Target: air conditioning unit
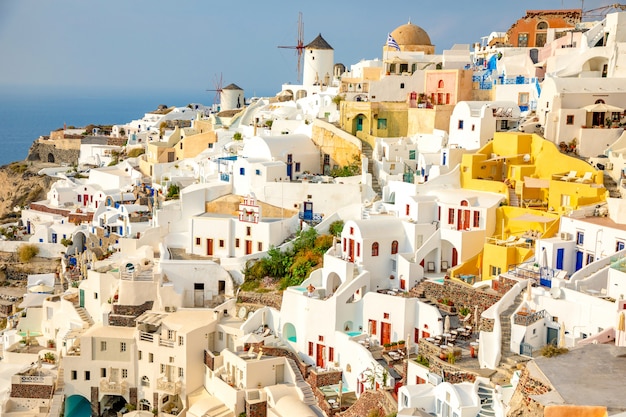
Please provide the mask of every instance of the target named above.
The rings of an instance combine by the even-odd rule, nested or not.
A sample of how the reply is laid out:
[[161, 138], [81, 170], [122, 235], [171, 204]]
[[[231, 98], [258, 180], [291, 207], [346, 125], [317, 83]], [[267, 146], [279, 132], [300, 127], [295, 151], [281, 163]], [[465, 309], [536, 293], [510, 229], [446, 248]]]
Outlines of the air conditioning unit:
[[176, 307], [174, 306], [166, 306], [165, 309], [166, 312], [174, 312], [176, 311]]
[[572, 240], [573, 237], [572, 236], [570, 233], [562, 232], [560, 234], [560, 239], [563, 240]]
[[613, 163], [611, 162], [607, 162], [605, 165], [605, 169], [608, 170], [612, 170], [613, 168]]

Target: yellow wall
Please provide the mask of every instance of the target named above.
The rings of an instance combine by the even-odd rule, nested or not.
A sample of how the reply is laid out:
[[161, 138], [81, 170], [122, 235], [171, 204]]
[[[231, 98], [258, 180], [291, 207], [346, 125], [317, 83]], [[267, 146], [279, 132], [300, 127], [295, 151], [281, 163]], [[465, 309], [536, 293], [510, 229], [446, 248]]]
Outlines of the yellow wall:
[[[319, 148], [322, 154], [328, 154], [330, 158], [330, 169], [335, 165], [342, 166], [346, 166], [354, 163], [355, 158], [360, 158], [361, 149], [354, 143], [341, 136], [340, 134], [349, 135], [341, 130], [338, 134], [315, 123], [312, 128], [312, 140]], [[320, 163], [321, 168], [323, 164], [323, 159]]]
[[[407, 103], [403, 102], [367, 102], [347, 101], [343, 100], [340, 105], [340, 128], [353, 135], [357, 135], [357, 120], [359, 116], [363, 116], [362, 132], [378, 137], [399, 137], [407, 135], [408, 116], [407, 115]], [[386, 129], [378, 129], [379, 119], [386, 119]]]
[[[214, 131], [208, 131], [206, 132], [188, 136], [181, 140], [179, 143], [174, 146], [175, 152], [175, 160], [181, 160], [187, 158], [192, 158], [196, 156], [201, 152], [207, 149], [209, 143], [217, 143], [217, 133]], [[180, 143], [184, 144], [181, 149]]]

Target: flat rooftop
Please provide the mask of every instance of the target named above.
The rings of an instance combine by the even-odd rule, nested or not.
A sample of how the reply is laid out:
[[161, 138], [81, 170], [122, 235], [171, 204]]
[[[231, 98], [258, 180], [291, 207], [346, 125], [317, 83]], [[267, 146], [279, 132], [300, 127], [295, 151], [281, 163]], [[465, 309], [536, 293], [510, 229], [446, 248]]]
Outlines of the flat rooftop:
[[626, 347], [621, 347], [605, 344], [589, 344], [552, 358], [540, 357], [530, 363], [528, 369], [532, 377], [543, 381], [547, 380], [556, 392], [552, 392], [542, 395], [535, 395], [531, 397], [543, 405], [555, 405], [562, 404], [588, 406], [605, 405], [610, 412], [626, 411], [626, 399], [622, 377], [626, 372]]

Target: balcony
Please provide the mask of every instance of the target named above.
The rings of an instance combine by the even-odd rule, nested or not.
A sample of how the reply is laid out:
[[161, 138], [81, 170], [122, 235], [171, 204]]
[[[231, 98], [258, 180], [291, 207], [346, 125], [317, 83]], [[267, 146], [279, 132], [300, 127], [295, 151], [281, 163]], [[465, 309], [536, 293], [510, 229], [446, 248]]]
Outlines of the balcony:
[[528, 326], [546, 317], [547, 313], [546, 310], [542, 310], [538, 312], [533, 311], [529, 312], [524, 311], [520, 311], [514, 315], [514, 324], [524, 326]]
[[100, 385], [99, 389], [101, 394], [120, 395], [125, 395], [128, 391], [128, 383], [126, 379], [124, 379], [120, 382], [112, 381], [106, 378], [102, 378], [100, 381]]
[[157, 381], [157, 390], [161, 391], [166, 394], [173, 395], [180, 394], [182, 385], [181, 381], [175, 382], [171, 382], [166, 378], [159, 378]]
[[174, 340], [164, 339], [159, 339], [159, 346], [173, 348], [175, 344], [175, 342]]

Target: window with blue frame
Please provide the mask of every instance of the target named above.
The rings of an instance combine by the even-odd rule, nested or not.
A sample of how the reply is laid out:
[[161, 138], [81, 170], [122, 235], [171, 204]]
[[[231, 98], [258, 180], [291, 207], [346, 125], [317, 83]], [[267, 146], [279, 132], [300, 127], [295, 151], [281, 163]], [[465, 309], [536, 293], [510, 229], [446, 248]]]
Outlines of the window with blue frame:
[[57, 243], [57, 235], [56, 233], [52, 233], [51, 239], [52, 243]]
[[301, 168], [300, 162], [296, 162], [295, 165], [295, 172], [300, 172], [300, 168]]
[[379, 119], [378, 118], [377, 124], [377, 128], [380, 129], [387, 129], [387, 119], [383, 118]]
[[620, 240], [616, 241], [616, 252], [619, 251], [623, 250], [626, 246], [624, 241], [618, 241]]
[[409, 159], [411, 160], [415, 160], [416, 158], [416, 151], [414, 150], [409, 150]]
[[245, 175], [245, 169], [244, 167], [240, 167], [239, 174], [241, 175]]
[[462, 130], [464, 126], [464, 122], [463, 120], [459, 120], [458, 123], [458, 130]]
[[576, 235], [576, 240], [578, 245], [583, 245], [584, 243], [584, 232], [580, 232], [579, 230]]
[[261, 170], [257, 169], [256, 168], [255, 173], [258, 177], [259, 176], [261, 175]]

